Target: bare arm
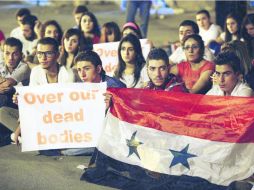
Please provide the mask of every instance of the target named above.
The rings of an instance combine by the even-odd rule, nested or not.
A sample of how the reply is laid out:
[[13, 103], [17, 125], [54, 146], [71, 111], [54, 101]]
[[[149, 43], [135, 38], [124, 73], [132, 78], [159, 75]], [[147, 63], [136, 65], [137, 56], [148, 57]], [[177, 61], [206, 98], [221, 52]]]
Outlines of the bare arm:
[[171, 73], [177, 76], [178, 74], [178, 70], [177, 65], [173, 65], [172, 67], [171, 65], [170, 72]]
[[198, 80], [193, 86], [191, 89], [188, 89], [190, 93], [194, 93], [192, 94], [198, 93], [208, 85], [210, 81], [210, 76], [212, 76], [213, 72], [212, 70], [209, 70], [205, 71], [201, 74], [199, 79]]

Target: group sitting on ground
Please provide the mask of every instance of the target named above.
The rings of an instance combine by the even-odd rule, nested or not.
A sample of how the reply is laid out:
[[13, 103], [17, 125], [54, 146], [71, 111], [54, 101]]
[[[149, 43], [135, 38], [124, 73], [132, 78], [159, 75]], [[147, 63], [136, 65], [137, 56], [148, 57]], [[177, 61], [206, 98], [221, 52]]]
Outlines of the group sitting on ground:
[[[247, 15], [244, 20], [242, 27], [234, 14], [228, 15], [225, 22], [225, 30], [224, 34], [219, 27], [211, 22], [210, 13], [204, 9], [196, 13], [196, 22], [189, 20], [182, 21], [179, 26], [179, 36], [180, 46], [169, 56], [163, 48], [152, 47], [146, 59], [141, 44], [142, 34], [137, 23], [133, 22], [128, 22], [124, 24], [121, 31], [118, 24], [114, 22], [106, 22], [100, 30], [98, 21], [94, 13], [90, 12], [85, 6], [77, 6], [73, 12], [75, 20], [75, 26], [63, 32], [59, 23], [55, 20], [50, 20], [43, 23], [27, 9], [20, 9], [15, 16], [19, 26], [13, 30], [3, 44], [2, 55], [0, 66], [0, 146], [10, 144], [12, 132], [13, 141], [18, 144], [21, 136], [17, 98], [15, 91], [15, 85], [34, 86], [53, 83], [60, 83], [89, 82], [94, 83], [107, 82], [107, 87], [122, 88], [137, 88], [151, 90], [159, 90], [175, 92], [224, 96], [240, 96], [249, 97], [253, 96], [254, 77], [253, 73], [254, 69], [251, 62], [253, 58], [254, 18], [253, 14]], [[118, 62], [112, 76], [108, 76], [103, 67], [104, 65], [101, 58], [93, 49], [94, 45], [100, 43], [111, 43], [119, 41], [117, 53]], [[86, 149], [44, 150], [39, 153], [46, 155], [77, 155], [91, 154], [93, 149]], [[108, 109], [112, 102], [112, 96], [106, 92], [105, 101]], [[243, 36], [240, 36], [240, 30], [242, 30]]]

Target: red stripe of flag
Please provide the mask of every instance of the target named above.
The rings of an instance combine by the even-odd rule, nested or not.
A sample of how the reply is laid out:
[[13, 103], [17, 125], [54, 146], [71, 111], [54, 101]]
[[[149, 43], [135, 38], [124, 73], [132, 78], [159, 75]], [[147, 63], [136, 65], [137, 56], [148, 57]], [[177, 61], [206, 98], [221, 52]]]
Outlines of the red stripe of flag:
[[110, 88], [109, 90], [113, 95], [113, 105], [110, 112], [119, 119], [129, 123], [156, 129], [161, 131], [215, 141], [245, 143], [250, 142], [254, 142], [254, 98], [230, 97], [225, 97], [201, 95], [150, 90], [138, 89], [120, 89]]

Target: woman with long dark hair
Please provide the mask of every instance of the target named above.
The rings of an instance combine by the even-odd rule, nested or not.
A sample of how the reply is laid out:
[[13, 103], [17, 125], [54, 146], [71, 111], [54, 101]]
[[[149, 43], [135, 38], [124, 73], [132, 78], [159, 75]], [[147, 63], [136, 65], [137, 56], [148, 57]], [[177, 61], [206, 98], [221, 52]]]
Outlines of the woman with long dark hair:
[[102, 27], [101, 31], [101, 35], [100, 42], [102, 43], [111, 42], [115, 42], [120, 41], [121, 37], [121, 32], [118, 25], [116, 24], [118, 23], [112, 22], [109, 22], [105, 23]]
[[88, 12], [83, 13], [80, 19], [79, 29], [81, 30], [84, 36], [84, 37], [87, 41], [91, 41], [92, 44], [95, 44], [100, 42], [100, 36], [101, 34], [99, 26], [97, 19], [93, 13], [88, 11]]
[[82, 32], [78, 29], [71, 28], [66, 31], [65, 32], [62, 39], [60, 56], [59, 59], [59, 63], [69, 69], [70, 68], [74, 68], [74, 59], [77, 54], [78, 54], [79, 50], [83, 50], [84, 48], [84, 41]]
[[224, 27], [224, 31], [216, 40], [219, 44], [223, 44], [225, 42], [229, 42], [235, 40], [241, 40], [241, 29], [240, 22], [238, 16], [232, 13], [229, 13], [226, 18]]
[[242, 31], [241, 29], [243, 40], [244, 38], [244, 41], [247, 45], [248, 51], [251, 58], [252, 59], [254, 59], [254, 14], [248, 14], [248, 16], [247, 14], [243, 20], [242, 25]]
[[119, 44], [118, 51], [118, 64], [117, 68], [115, 72], [115, 77], [119, 79], [123, 82], [125, 83], [128, 88], [141, 88], [143, 87], [145, 82], [149, 81], [147, 74], [147, 72], [145, 66], [145, 60], [142, 53], [142, 50], [139, 39], [133, 34], [128, 34], [128, 35], [122, 38]]

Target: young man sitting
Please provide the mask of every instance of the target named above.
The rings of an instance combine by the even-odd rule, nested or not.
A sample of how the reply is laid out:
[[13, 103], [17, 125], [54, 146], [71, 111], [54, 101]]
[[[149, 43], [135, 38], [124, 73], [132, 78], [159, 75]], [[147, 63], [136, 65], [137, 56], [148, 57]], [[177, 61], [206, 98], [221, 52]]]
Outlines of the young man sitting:
[[119, 80], [115, 78], [106, 75], [104, 70], [102, 66], [102, 62], [98, 54], [93, 51], [84, 51], [86, 52], [82, 52], [77, 55], [74, 61], [74, 63], [78, 72], [78, 74], [80, 78], [83, 82], [90, 82], [94, 83], [107, 82], [107, 87], [121, 88], [125, 88], [127, 86]]
[[[119, 80], [115, 78], [107, 76], [104, 71], [102, 67], [102, 62], [98, 54], [93, 51], [84, 51], [86, 52], [82, 52], [77, 55], [74, 61], [79, 76], [82, 81], [83, 82], [98, 83], [102, 82], [106, 82], [107, 83], [107, 87], [122, 88], [126, 88], [126, 85]], [[61, 154], [66, 155], [90, 155], [94, 152], [94, 148], [75, 148], [73, 149], [69, 149], [63, 150], [62, 149]], [[105, 95], [105, 99], [106, 107], [108, 108], [110, 104], [111, 99], [111, 95], [107, 93]]]
[[169, 64], [169, 60], [167, 54], [163, 49], [159, 48], [153, 48], [149, 53], [147, 60], [147, 72], [150, 80], [146, 86], [145, 85], [145, 89], [163, 90], [167, 91], [182, 92], [186, 92], [186, 90], [184, 86], [184, 83], [179, 81], [175, 75], [169, 73], [169, 69], [170, 65]]
[[4, 62], [0, 62], [0, 107], [5, 106], [11, 106], [12, 104], [12, 96], [15, 90], [14, 90], [13, 86], [18, 85], [28, 85], [30, 74], [30, 70], [27, 64], [26, 64], [21, 61], [22, 59], [22, 44], [20, 40], [11, 37], [7, 39], [4, 45], [4, 49], [3, 56]]
[[218, 54], [218, 55], [214, 61], [216, 65], [215, 68], [215, 73], [213, 76], [213, 80], [214, 84], [212, 88], [207, 93], [207, 95], [231, 96], [236, 96], [249, 97], [253, 95], [253, 92], [249, 85], [241, 81], [242, 76], [241, 73], [240, 61], [238, 57], [232, 52], [225, 52]]

